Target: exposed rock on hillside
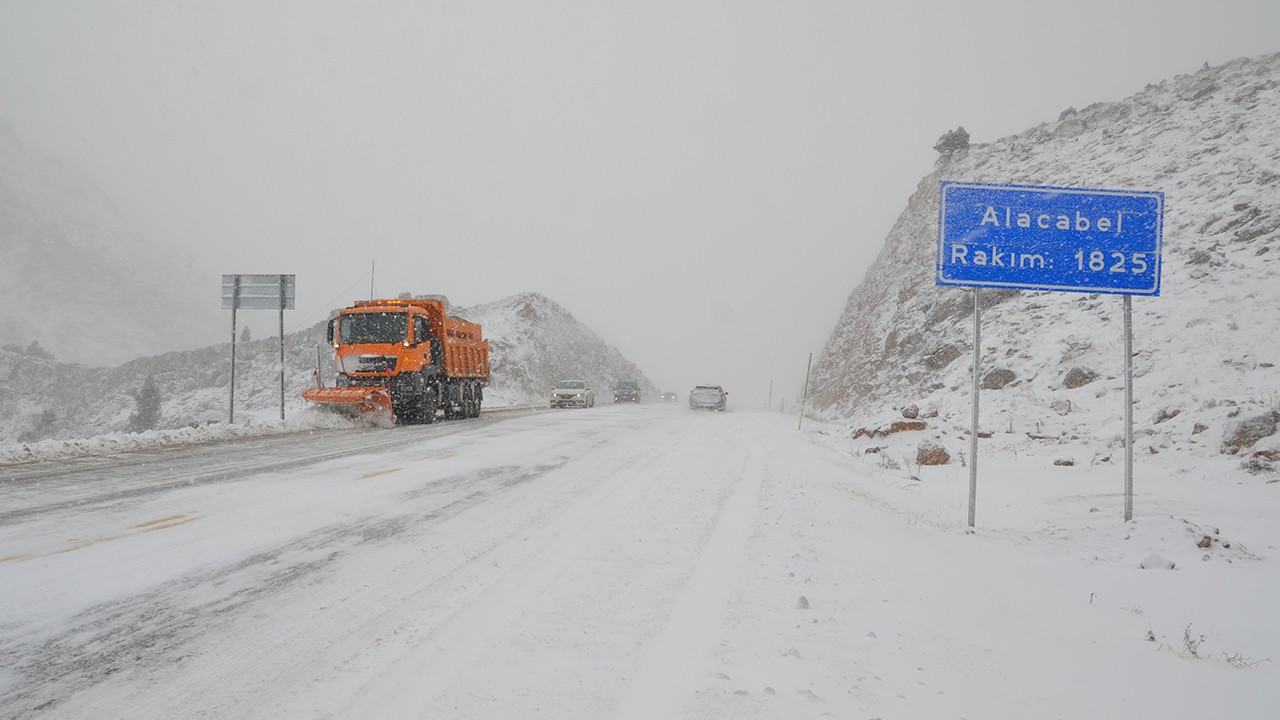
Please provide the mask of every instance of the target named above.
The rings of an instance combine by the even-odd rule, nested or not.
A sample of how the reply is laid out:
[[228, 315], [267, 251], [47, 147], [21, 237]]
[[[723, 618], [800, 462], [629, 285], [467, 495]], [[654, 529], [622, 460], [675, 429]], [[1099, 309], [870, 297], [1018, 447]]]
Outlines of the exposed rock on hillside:
[[[819, 415], [863, 428], [890, 416], [890, 409], [908, 404], [937, 408], [953, 429], [968, 426], [973, 292], [934, 285], [939, 185], [942, 180], [1164, 191], [1166, 195], [1162, 297], [1133, 299], [1136, 418], [1150, 418], [1156, 408], [1175, 406], [1184, 410], [1155, 424], [1139, 422], [1137, 444], [1140, 451], [1192, 447], [1203, 430], [1276, 409], [1280, 356], [1280, 218], [1280, 54], [1256, 59], [1243, 59], [1162, 82], [1120, 102], [1095, 104], [1022, 133], [958, 152], [920, 183], [860, 286], [855, 289], [814, 370], [812, 400]], [[1114, 447], [1123, 411], [1122, 298], [1110, 295], [984, 290], [982, 294], [982, 369], [1008, 372], [983, 393], [982, 424], [1006, 433], [1071, 438]], [[1196, 452], [1219, 452], [1211, 443], [1201, 443]]]
[[492, 371], [502, 382], [495, 381], [486, 396], [509, 398], [512, 404], [547, 401], [553, 383], [565, 379], [583, 379], [595, 388], [600, 402], [611, 402], [612, 387], [620, 380], [634, 380], [640, 383], [643, 397], [655, 398], [657, 390], [650, 380], [615, 348], [605, 342], [560, 305], [538, 293], [524, 293], [490, 303], [471, 307], [462, 311], [467, 318], [481, 323], [490, 342]]

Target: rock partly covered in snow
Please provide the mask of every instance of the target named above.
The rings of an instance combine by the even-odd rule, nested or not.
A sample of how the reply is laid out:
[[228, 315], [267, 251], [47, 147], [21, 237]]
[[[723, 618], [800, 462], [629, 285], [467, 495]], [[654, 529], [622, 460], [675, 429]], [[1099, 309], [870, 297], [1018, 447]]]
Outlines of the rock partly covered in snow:
[[[1227, 447], [1243, 447], [1265, 430], [1280, 383], [1280, 241], [1280, 54], [1231, 62], [1153, 85], [1122, 101], [1095, 104], [1021, 133], [955, 153], [922, 181], [886, 239], [880, 255], [855, 290], [814, 368], [810, 395], [816, 415], [863, 429], [891, 408], [912, 404], [940, 409], [930, 426], [945, 433], [967, 431], [970, 414], [973, 292], [934, 284], [940, 183], [945, 180], [1161, 191], [1166, 194], [1161, 297], [1133, 299], [1135, 449], [1142, 454], [1174, 452], [1239, 469], [1241, 462], [1199, 435], [1207, 428], [1223, 428]], [[1075, 445], [1077, 456], [1112, 459], [1123, 456], [1123, 303], [1119, 296], [984, 289], [982, 293], [982, 367], [981, 422], [998, 437]], [[1179, 408], [1156, 419], [1158, 408]], [[1265, 453], [1250, 462], [1269, 463]]]

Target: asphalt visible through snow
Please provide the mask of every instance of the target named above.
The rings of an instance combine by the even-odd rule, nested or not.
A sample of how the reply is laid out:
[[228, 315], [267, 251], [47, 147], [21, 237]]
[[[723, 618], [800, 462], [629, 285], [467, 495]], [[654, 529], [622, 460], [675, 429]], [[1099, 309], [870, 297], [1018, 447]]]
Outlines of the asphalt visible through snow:
[[[545, 596], [590, 546], [636, 520], [632, 513], [654, 489], [654, 471], [676, 483], [672, 470], [702, 467], [716, 474], [689, 428], [724, 418], [667, 406], [603, 408], [382, 429], [326, 430], [0, 469], [0, 576], [7, 588], [0, 637], [0, 703], [6, 717], [173, 716], [270, 716], [296, 706], [298, 684], [323, 686], [326, 703], [349, 703], [347, 717], [375, 706], [380, 717], [400, 716], [427, 695], [446, 696], [471, 680], [455, 674], [461, 657], [480, 661], [531, 600]], [[329, 676], [334, 657], [384, 664], [349, 687]], [[697, 543], [674, 554], [688, 556], [669, 581], [674, 583], [698, 556]], [[719, 507], [699, 507], [698, 533], [707, 533]], [[424, 687], [408, 699], [394, 689], [401, 682]], [[607, 694], [598, 698], [602, 712], [611, 701]], [[333, 646], [355, 644], [334, 656]], [[447, 663], [433, 656], [447, 650]]]

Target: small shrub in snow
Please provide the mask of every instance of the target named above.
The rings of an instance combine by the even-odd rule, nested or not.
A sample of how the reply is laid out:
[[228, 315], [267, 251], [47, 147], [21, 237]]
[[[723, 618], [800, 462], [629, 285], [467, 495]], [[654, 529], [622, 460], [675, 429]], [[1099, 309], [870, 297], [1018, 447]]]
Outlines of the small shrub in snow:
[[1239, 653], [1229, 655], [1226, 653], [1222, 653], [1223, 661], [1232, 666], [1241, 669], [1252, 669], [1264, 662], [1271, 662], [1270, 658], [1264, 658], [1260, 660], [1252, 660]]
[[1193, 657], [1199, 658], [1199, 649], [1202, 643], [1207, 639], [1206, 635], [1201, 634], [1197, 636], [1193, 636], [1191, 632], [1191, 623], [1184, 628], [1184, 650]]
[[1268, 459], [1262, 456], [1255, 455], [1242, 461], [1240, 467], [1244, 470], [1255, 475], [1264, 474], [1268, 474], [1274, 471], [1275, 467], [1273, 463]]
[[970, 136], [962, 125], [941, 135], [932, 148], [940, 154], [939, 163], [944, 162], [952, 157], [955, 153], [967, 150], [970, 144]]

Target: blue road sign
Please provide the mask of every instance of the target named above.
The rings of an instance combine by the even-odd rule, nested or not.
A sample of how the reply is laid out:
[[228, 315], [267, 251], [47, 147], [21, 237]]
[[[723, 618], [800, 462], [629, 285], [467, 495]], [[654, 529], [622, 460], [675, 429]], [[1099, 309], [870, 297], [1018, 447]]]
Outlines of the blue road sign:
[[942, 285], [1158, 296], [1160, 288], [1164, 194], [1156, 191], [1089, 190], [1072, 188], [985, 184], [945, 181], [941, 183], [936, 283]]

